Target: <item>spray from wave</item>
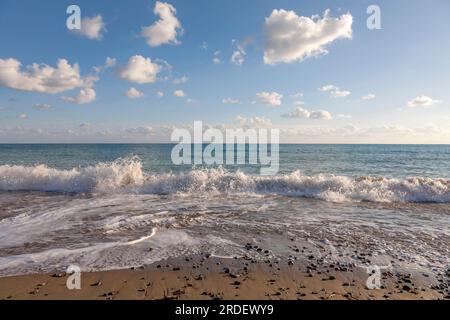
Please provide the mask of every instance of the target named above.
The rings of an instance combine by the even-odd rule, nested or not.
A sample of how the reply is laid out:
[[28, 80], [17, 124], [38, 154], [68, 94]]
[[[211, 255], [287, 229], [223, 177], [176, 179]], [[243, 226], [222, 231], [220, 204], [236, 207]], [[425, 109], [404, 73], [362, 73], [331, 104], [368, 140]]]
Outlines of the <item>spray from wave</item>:
[[141, 161], [136, 157], [115, 160], [111, 163], [100, 163], [94, 166], [64, 170], [54, 169], [44, 165], [29, 166], [7, 165], [0, 166], [0, 191], [36, 191], [59, 192], [104, 193], [170, 194], [179, 193], [222, 193], [245, 192], [282, 195], [315, 198], [333, 202], [358, 201], [389, 202], [423, 202], [450, 203], [450, 180], [421, 177], [414, 177], [406, 179], [400, 179], [381, 177], [363, 177], [355, 178], [325, 174], [310, 176], [302, 175], [300, 171], [295, 171], [289, 174], [274, 176], [263, 176], [249, 175], [240, 171], [234, 172], [228, 172], [222, 168], [212, 169], [194, 169], [188, 172], [179, 174], [168, 173], [164, 174], [148, 174], [143, 172]]

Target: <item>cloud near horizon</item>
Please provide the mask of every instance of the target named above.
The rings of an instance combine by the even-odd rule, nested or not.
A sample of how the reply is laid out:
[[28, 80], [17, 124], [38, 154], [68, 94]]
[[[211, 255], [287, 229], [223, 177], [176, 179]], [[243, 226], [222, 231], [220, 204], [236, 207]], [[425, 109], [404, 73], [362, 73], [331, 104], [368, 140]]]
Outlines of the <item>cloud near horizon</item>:
[[423, 95], [420, 96], [417, 96], [417, 97], [409, 101], [407, 105], [411, 108], [420, 107], [429, 107], [442, 101], [438, 100], [436, 100], [431, 98], [431, 97]]
[[332, 85], [327, 85], [320, 87], [318, 90], [322, 92], [326, 92], [330, 93], [331, 97], [336, 98], [340, 98], [348, 96], [352, 93], [351, 92], [347, 90], [343, 90], [336, 86]]
[[260, 101], [267, 105], [273, 107], [277, 107], [281, 105], [283, 96], [282, 94], [275, 92], [260, 92], [255, 95], [262, 100]]
[[329, 120], [333, 119], [331, 113], [325, 110], [309, 111], [300, 106], [296, 106], [294, 110], [288, 113], [282, 114], [281, 117], [286, 118], [302, 118], [316, 120]]

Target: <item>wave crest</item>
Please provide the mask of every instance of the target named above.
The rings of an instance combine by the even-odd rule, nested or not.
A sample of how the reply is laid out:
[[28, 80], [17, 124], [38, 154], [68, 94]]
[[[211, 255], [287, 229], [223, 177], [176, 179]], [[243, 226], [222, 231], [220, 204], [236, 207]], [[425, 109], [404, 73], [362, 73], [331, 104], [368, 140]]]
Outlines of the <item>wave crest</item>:
[[75, 168], [68, 170], [62, 170], [51, 168], [46, 165], [25, 166], [15, 165], [4, 165], [0, 166], [0, 190], [7, 191], [43, 191], [66, 192], [110, 192], [131, 185], [135, 185], [142, 184], [144, 177], [141, 163], [137, 157], [130, 157], [132, 158], [119, 159], [111, 163], [100, 163], [95, 166], [91, 166], [84, 168]]
[[75, 168], [68, 170], [62, 170], [51, 168], [45, 165], [28, 166], [6, 165], [0, 166], [0, 191], [43, 191], [66, 192], [118, 193], [159, 194], [216, 192], [220, 193], [235, 192], [247, 192], [295, 196], [321, 199], [333, 202], [357, 201], [392, 202], [425, 202], [450, 203], [450, 181], [443, 179], [435, 179], [423, 177], [415, 177], [404, 179], [365, 176], [356, 178], [326, 174], [310, 176], [302, 175], [299, 170], [286, 175], [270, 176], [259, 176], [246, 174], [240, 171], [234, 172], [228, 172], [222, 168], [212, 169], [196, 169], [182, 174], [145, 174], [142, 169], [142, 164], [137, 157], [119, 159], [111, 163], [103, 163], [84, 168]]

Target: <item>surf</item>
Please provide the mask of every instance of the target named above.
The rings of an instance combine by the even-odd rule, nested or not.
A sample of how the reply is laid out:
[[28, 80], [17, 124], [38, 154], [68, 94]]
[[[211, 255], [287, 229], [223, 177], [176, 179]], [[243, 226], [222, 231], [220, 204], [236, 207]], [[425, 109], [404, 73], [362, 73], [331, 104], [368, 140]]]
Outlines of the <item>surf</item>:
[[164, 195], [171, 194], [218, 193], [250, 193], [312, 198], [333, 202], [360, 201], [383, 202], [415, 202], [450, 203], [450, 180], [436, 178], [422, 177], [399, 178], [366, 176], [354, 177], [330, 174], [305, 175], [298, 170], [286, 174], [271, 176], [250, 175], [238, 170], [234, 172], [228, 171], [221, 167], [193, 169], [187, 172], [154, 174], [143, 170], [141, 160], [135, 156], [106, 163], [99, 163], [93, 166], [63, 170], [49, 167], [45, 163], [32, 166], [0, 165], [0, 191], [26, 191], [90, 193], [97, 194], [119, 194], [123, 193]]

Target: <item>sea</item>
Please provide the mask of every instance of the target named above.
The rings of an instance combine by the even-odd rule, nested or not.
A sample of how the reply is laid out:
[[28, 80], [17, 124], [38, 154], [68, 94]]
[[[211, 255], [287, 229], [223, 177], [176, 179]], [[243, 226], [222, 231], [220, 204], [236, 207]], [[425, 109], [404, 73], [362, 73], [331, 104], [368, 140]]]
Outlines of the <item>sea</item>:
[[[366, 268], [374, 265], [389, 268], [393, 271], [426, 274], [430, 279], [446, 273], [450, 266], [450, 145], [326, 145], [282, 144], [279, 149], [279, 172], [274, 176], [261, 176], [259, 165], [240, 164], [214, 165], [174, 165], [171, 159], [172, 144], [0, 144], [0, 276], [48, 272], [65, 269], [70, 265], [77, 265], [84, 271], [109, 270], [142, 266], [169, 258], [195, 254], [206, 254], [224, 258], [249, 257], [256, 260], [277, 259], [284, 263], [289, 259], [300, 259], [311, 252], [327, 261], [336, 261]], [[247, 250], [248, 244], [263, 247], [268, 251]], [[360, 251], [371, 257], [361, 261]], [[292, 251], [293, 246], [302, 250]]]

